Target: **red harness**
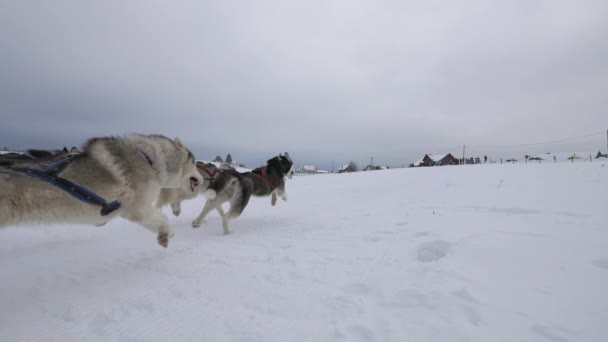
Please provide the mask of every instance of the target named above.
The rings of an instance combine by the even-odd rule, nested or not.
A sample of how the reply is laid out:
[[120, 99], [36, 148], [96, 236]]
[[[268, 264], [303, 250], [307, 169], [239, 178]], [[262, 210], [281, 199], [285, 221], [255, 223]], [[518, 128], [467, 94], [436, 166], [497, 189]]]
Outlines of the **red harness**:
[[215, 181], [215, 176], [221, 171], [217, 169], [216, 170], [216, 171], [212, 173], [213, 172], [208, 171], [206, 168], [200, 167], [198, 165], [196, 166], [198, 170], [203, 172], [204, 173], [208, 176], [208, 178], [202, 177], [205, 179], [211, 181], [209, 182], [213, 182], [214, 179]]
[[265, 166], [259, 169], [261, 173], [253, 172], [252, 173], [257, 176], [265, 182], [267, 183], [271, 190], [271, 192], [275, 190], [276, 188], [276, 186], [270, 182], [270, 181], [267, 176], [267, 166]]

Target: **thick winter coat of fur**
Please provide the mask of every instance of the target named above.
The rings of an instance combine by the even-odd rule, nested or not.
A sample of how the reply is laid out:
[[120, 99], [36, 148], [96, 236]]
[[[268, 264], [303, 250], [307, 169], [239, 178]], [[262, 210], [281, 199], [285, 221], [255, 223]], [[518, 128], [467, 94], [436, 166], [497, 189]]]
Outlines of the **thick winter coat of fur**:
[[0, 168], [0, 227], [30, 223], [39, 223], [44, 224], [61, 223], [89, 224], [102, 226], [117, 215], [141, 225], [157, 234], [157, 242], [165, 248], [174, 233], [169, 226], [167, 217], [154, 204], [162, 188], [178, 188], [190, 193], [198, 192], [202, 178], [196, 170], [194, 156], [178, 139], [172, 140], [160, 135], [130, 135], [124, 138], [114, 137], [91, 138], [84, 146], [81, 154], [76, 155], [59, 176], [85, 188], [108, 201], [117, 201], [121, 204], [118, 209], [105, 216], [100, 215], [100, 207], [80, 201], [64, 191], [52, 185], [14, 170], [15, 166], [42, 169], [51, 162], [44, 163], [39, 160], [16, 163], [9, 168]]
[[[285, 191], [285, 177], [291, 178], [294, 172], [293, 163], [287, 153], [280, 155], [267, 161], [267, 165], [249, 172], [242, 173], [232, 170], [223, 170], [217, 175], [204, 194], [208, 199], [201, 213], [192, 223], [193, 228], [198, 228], [203, 223], [206, 216], [214, 209], [218, 211], [222, 219], [223, 230], [226, 235], [230, 233], [228, 221], [241, 215], [252, 195], [260, 197], [272, 195], [272, 204], [274, 205], [276, 201], [275, 191], [283, 200], [287, 201], [287, 195]], [[225, 214], [221, 205], [226, 202], [230, 203], [230, 210]]]

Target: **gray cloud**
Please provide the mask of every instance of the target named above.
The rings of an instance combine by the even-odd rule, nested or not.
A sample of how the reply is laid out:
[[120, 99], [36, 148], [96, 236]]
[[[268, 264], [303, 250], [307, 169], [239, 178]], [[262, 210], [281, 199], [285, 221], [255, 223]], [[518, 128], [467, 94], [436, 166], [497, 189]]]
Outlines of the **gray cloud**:
[[[201, 159], [229, 153], [252, 166], [286, 149], [301, 163], [315, 163], [328, 167], [333, 159], [338, 165], [353, 159], [361, 164], [373, 155], [379, 162], [396, 166], [406, 165], [424, 153], [460, 149], [463, 144], [482, 146], [526, 143], [587, 134], [608, 129], [606, 90], [608, 86], [607, 2], [603, 1], [460, 1], [456, 2], [372, 1], [245, 1], [227, 2], [185, 1], [180, 2], [120, 1], [8, 1], [0, 12], [0, 144], [22, 148], [81, 144], [88, 136], [140, 132], [182, 137]], [[573, 148], [595, 150], [606, 147], [602, 136], [571, 143], [507, 150], [478, 147], [476, 152], [494, 155]]]

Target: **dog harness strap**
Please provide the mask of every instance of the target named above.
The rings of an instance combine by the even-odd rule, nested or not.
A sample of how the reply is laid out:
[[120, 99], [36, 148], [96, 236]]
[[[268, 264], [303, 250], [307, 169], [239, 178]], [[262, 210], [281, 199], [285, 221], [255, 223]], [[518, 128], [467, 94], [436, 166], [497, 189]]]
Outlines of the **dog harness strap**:
[[45, 170], [38, 170], [26, 168], [14, 168], [13, 170], [46, 182], [66, 192], [79, 200], [89, 204], [101, 206], [101, 215], [105, 216], [109, 214], [120, 207], [120, 202], [114, 201], [109, 203], [104, 199], [85, 188], [66, 179], [57, 176], [57, 174], [64, 170], [72, 160], [73, 156], [67, 158], [53, 164]]
[[208, 175], [210, 177], [208, 178], [202, 177], [206, 180], [212, 181], [215, 180], [215, 175], [219, 172], [216, 172], [212, 173], [205, 169], [197, 165], [197, 170], [201, 171]]
[[39, 172], [49, 175], [56, 175], [63, 171], [73, 159], [75, 155], [71, 155], [66, 158], [59, 161], [53, 164], [47, 168]]
[[265, 166], [260, 168], [259, 169], [260, 173], [254, 171], [259, 170], [257, 169], [252, 172], [252, 173], [260, 178], [266, 182], [269, 186], [272, 192], [273, 191], [276, 189], [276, 186], [270, 182], [270, 181], [267, 176], [267, 167]]

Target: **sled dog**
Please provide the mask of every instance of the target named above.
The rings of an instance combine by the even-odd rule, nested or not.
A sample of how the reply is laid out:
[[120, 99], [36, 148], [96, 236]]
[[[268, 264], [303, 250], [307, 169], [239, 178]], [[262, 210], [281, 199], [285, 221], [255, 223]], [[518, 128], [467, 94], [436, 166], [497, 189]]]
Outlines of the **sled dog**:
[[9, 167], [0, 169], [0, 227], [30, 223], [67, 223], [103, 225], [117, 215], [141, 225], [157, 234], [157, 242], [165, 248], [174, 233], [169, 226], [167, 217], [154, 204], [162, 188], [176, 188], [188, 193], [198, 193], [202, 178], [196, 170], [194, 155], [178, 139], [172, 140], [160, 135], [144, 135], [134, 134], [123, 137], [99, 137], [88, 140], [79, 154], [72, 155], [57, 162], [56, 158], [46, 162], [41, 159], [30, 161], [16, 162]]
[[[256, 169], [250, 172], [240, 173], [233, 170], [224, 170], [219, 173], [203, 193], [208, 199], [201, 213], [192, 223], [193, 228], [198, 228], [204, 221], [209, 212], [215, 209], [219, 212], [222, 220], [224, 234], [230, 234], [228, 221], [237, 217], [242, 213], [252, 195], [260, 197], [273, 195], [272, 206], [276, 201], [275, 191], [283, 200], [287, 201], [287, 195], [285, 191], [285, 177], [292, 179], [294, 171], [293, 163], [288, 153], [284, 153], [267, 161], [267, 165]], [[225, 202], [230, 202], [230, 210], [225, 214], [221, 206]]]
[[196, 167], [203, 180], [198, 192], [192, 192], [177, 188], [167, 188], [161, 189], [159, 197], [156, 203], [156, 208], [161, 208], [168, 204], [170, 205], [172, 212], [175, 216], [179, 216], [181, 212], [181, 202], [185, 200], [193, 199], [200, 193], [206, 190], [211, 182], [214, 180], [216, 175], [223, 170], [234, 170], [234, 168], [228, 164], [221, 164], [218, 168], [215, 164], [201, 161], [196, 161]]

